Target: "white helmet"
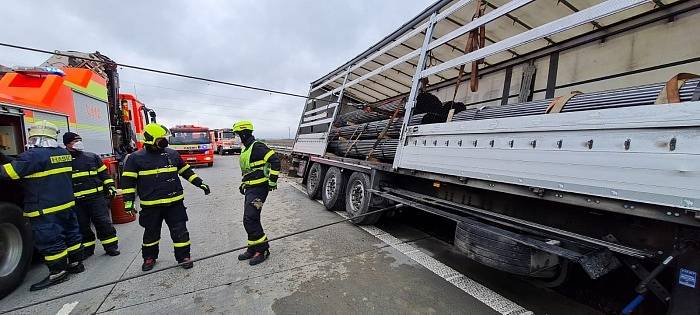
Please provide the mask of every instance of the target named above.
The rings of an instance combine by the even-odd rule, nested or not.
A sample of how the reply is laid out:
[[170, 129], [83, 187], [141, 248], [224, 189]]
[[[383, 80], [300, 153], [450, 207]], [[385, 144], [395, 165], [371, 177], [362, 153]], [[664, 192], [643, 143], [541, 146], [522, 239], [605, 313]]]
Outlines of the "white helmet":
[[29, 137], [28, 146], [33, 147], [58, 147], [57, 136], [58, 138], [59, 131], [58, 127], [52, 123], [45, 120], [40, 121], [36, 122], [29, 128]]

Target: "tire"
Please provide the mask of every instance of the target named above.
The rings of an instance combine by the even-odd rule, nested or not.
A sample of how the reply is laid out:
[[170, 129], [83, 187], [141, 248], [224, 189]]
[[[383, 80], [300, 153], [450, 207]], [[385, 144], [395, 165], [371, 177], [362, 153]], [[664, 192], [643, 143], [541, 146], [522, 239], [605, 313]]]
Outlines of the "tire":
[[206, 164], [209, 166], [207, 167], [213, 167], [214, 162], [213, 164], [213, 162], [211, 163]]
[[[371, 206], [372, 204], [369, 190], [371, 187], [370, 177], [366, 174], [359, 172], [355, 172], [349, 177], [346, 188], [345, 207], [348, 214], [351, 218], [368, 213], [374, 210]], [[377, 213], [372, 215], [364, 216], [353, 220], [354, 223], [362, 225], [372, 225], [377, 223], [382, 216], [382, 213]]]
[[33, 253], [33, 243], [31, 227], [28, 220], [24, 219], [20, 208], [13, 204], [0, 202], [0, 299], [11, 293], [23, 280], [29, 268]]
[[345, 207], [345, 186], [347, 181], [340, 168], [334, 167], [330, 167], [326, 173], [321, 190], [321, 198], [325, 207], [329, 210], [336, 211], [342, 211]]
[[326, 169], [324, 166], [318, 163], [313, 163], [310, 168], [307, 176], [306, 187], [307, 194], [310, 199], [315, 200], [321, 198], [321, 188], [325, 177]]
[[462, 222], [457, 225], [454, 242], [455, 246], [472, 260], [499, 270], [518, 275], [536, 278], [551, 278], [556, 276], [557, 268], [542, 268], [534, 265], [534, 257], [545, 257], [550, 258], [554, 261], [559, 261], [552, 255], [522, 244], [491, 231]]

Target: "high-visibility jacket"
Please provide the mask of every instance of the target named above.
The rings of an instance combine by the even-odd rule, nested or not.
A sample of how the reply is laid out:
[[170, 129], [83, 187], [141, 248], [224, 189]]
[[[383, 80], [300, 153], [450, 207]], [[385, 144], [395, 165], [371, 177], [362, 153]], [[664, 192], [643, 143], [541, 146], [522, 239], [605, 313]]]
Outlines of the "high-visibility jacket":
[[246, 146], [241, 153], [239, 160], [242, 173], [242, 183], [245, 188], [260, 186], [276, 186], [281, 167], [280, 161], [276, 153], [265, 144], [259, 141], [253, 141], [250, 145]]
[[57, 147], [51, 148], [36, 147], [22, 153], [14, 160], [0, 167], [0, 179], [20, 180], [24, 191], [24, 217], [36, 217], [69, 209], [75, 205], [71, 179], [72, 168], [71, 164], [72, 158], [66, 149]]
[[114, 181], [107, 173], [107, 168], [96, 153], [75, 151], [71, 152], [73, 157], [72, 164], [73, 171], [72, 176], [74, 195], [76, 199], [89, 199], [97, 197], [104, 197], [103, 190], [108, 189], [114, 186]]
[[184, 199], [183, 188], [177, 175], [181, 176], [197, 187], [202, 186], [202, 180], [192, 169], [189, 164], [185, 163], [177, 151], [167, 148], [161, 151], [150, 151], [145, 148], [127, 156], [121, 180], [122, 192], [125, 201], [134, 201], [137, 193], [142, 208], [157, 206], [166, 206]]

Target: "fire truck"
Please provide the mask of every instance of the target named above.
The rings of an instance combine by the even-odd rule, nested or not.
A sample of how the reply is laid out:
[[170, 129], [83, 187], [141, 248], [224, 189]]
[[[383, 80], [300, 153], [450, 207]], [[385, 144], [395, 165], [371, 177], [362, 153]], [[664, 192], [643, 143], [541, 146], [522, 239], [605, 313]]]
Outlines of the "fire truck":
[[195, 125], [178, 125], [170, 129], [171, 135], [169, 142], [172, 149], [177, 150], [185, 161], [190, 164], [205, 164], [210, 167], [214, 165], [214, 152], [209, 128]]
[[228, 128], [224, 128], [222, 129], [214, 129], [210, 131], [210, 136], [214, 144], [215, 153], [220, 155], [240, 153], [241, 151], [241, 145], [239, 140], [237, 140], [235, 135], [232, 129]]
[[[55, 55], [40, 67], [0, 68], [0, 137], [0, 164], [7, 163], [24, 151], [27, 140], [28, 127], [35, 121], [48, 120], [60, 128], [59, 143], [63, 133], [70, 131], [80, 134], [87, 150], [99, 154], [108, 168], [108, 172], [117, 180], [119, 163], [125, 156], [141, 147], [139, 136], [143, 134], [143, 125], [156, 120], [155, 113], [149, 109], [133, 95], [119, 94], [118, 75], [110, 59], [98, 53], [88, 54], [73, 52], [61, 52], [62, 55], [69, 55], [107, 62], [86, 61], [79, 58]], [[29, 223], [22, 215], [23, 198], [21, 190], [15, 182], [0, 181], [0, 250], [0, 299], [20, 284], [28, 270], [33, 253], [32, 233]]]

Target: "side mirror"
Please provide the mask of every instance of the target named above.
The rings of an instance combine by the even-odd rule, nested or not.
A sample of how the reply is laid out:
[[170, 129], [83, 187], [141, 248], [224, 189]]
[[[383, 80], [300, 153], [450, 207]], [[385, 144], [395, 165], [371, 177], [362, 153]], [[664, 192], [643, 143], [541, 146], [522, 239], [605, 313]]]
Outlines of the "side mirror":
[[150, 112], [149, 110], [150, 121], [151, 123], [155, 123], [156, 121], [156, 115], [155, 111], [151, 110]]

